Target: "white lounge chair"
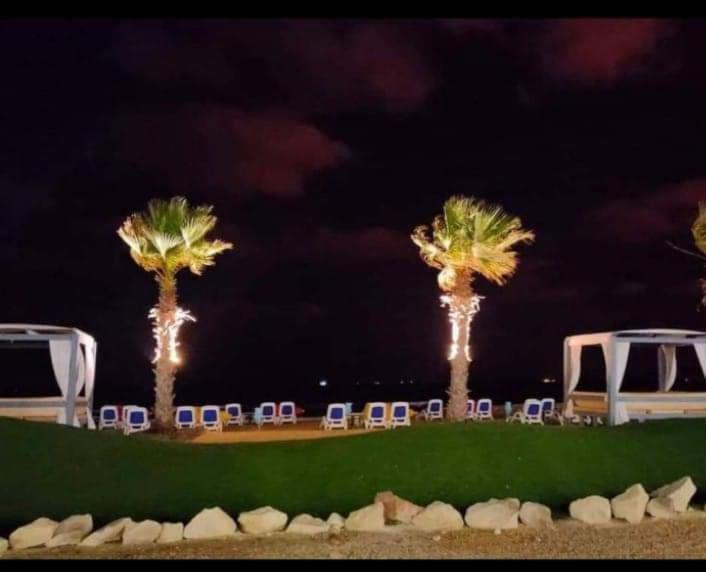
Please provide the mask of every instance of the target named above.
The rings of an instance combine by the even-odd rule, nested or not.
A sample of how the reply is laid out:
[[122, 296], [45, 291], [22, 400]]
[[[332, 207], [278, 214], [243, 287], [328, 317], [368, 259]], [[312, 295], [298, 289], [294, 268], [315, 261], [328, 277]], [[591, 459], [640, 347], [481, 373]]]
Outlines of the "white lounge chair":
[[336, 428], [340, 428], [346, 430], [348, 429], [348, 423], [346, 415], [346, 408], [344, 403], [333, 403], [328, 405], [326, 415], [322, 418], [321, 427], [325, 430], [331, 430]]
[[225, 425], [237, 425], [242, 426], [244, 423], [244, 416], [242, 411], [242, 407], [240, 403], [230, 403], [225, 405], [225, 410], [228, 414], [228, 418]]
[[177, 429], [192, 428], [196, 427], [197, 421], [195, 407], [191, 406], [180, 406], [176, 408], [175, 419], [175, 425]]
[[279, 403], [278, 420], [278, 424], [290, 423], [295, 424], [297, 423], [296, 412], [296, 407], [294, 402], [289, 401]]
[[222, 422], [220, 414], [220, 407], [216, 405], [206, 405], [201, 407], [201, 415], [200, 424], [206, 429], [212, 431], [222, 431]]
[[149, 429], [151, 425], [149, 419], [148, 411], [145, 407], [131, 406], [128, 409], [125, 420], [123, 430], [126, 436], [133, 433], [145, 431]]
[[382, 402], [372, 402], [367, 409], [367, 414], [364, 420], [364, 425], [365, 429], [382, 428], [388, 428], [388, 425], [386, 417], [386, 404]]
[[128, 412], [130, 408], [134, 407], [138, 407], [135, 405], [124, 405], [122, 407], [120, 423], [123, 427], [126, 424]]
[[266, 423], [277, 424], [278, 420], [277, 415], [277, 410], [276, 403], [272, 402], [263, 402], [260, 406], [260, 422], [257, 424], [261, 426]]
[[119, 417], [118, 410], [117, 406], [110, 405], [106, 405], [101, 407], [99, 413], [99, 424], [98, 429], [101, 430], [105, 428], [110, 428], [117, 429], [119, 422]]
[[543, 398], [541, 401], [541, 412], [543, 421], [554, 420], [558, 422], [563, 425], [563, 416], [556, 409], [556, 403], [554, 398]]
[[402, 426], [411, 426], [410, 413], [410, 407], [408, 402], [393, 402], [391, 407], [392, 411], [390, 423], [390, 427], [394, 428]]
[[436, 419], [443, 420], [443, 401], [440, 399], [432, 399], [428, 401], [426, 409], [422, 414], [425, 420], [432, 421]]
[[524, 424], [543, 424], [542, 415], [541, 402], [536, 399], [525, 399], [522, 410], [517, 412], [506, 420], [509, 422], [519, 421]]
[[475, 401], [471, 399], [470, 399], [468, 400], [467, 401], [467, 407], [465, 416], [465, 420], [473, 420], [475, 415]]
[[477, 421], [493, 420], [492, 405], [492, 400], [488, 398], [482, 398], [477, 401], [476, 406], [476, 411], [473, 419]]

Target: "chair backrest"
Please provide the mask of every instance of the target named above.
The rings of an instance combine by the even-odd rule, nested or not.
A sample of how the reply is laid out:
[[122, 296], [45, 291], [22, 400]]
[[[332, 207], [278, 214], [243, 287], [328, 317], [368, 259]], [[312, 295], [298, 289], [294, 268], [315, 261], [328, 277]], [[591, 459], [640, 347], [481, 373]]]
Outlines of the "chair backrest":
[[468, 400], [467, 401], [467, 414], [473, 414], [475, 411], [475, 401], [471, 399], [470, 399]]
[[225, 406], [226, 412], [232, 417], [238, 417], [242, 415], [242, 409], [241, 404], [237, 403], [230, 403]]
[[327, 410], [327, 419], [332, 420], [339, 421], [345, 419], [345, 405], [341, 403], [333, 403], [328, 405]]
[[194, 407], [188, 406], [181, 406], [177, 408], [177, 412], [176, 416], [179, 423], [190, 423], [195, 421], [195, 411]]
[[385, 416], [386, 404], [382, 402], [374, 402], [369, 405], [368, 414], [370, 419], [380, 420], [384, 420]]
[[281, 416], [285, 415], [286, 416], [293, 416], [295, 413], [295, 403], [290, 401], [285, 402], [281, 402], [279, 406], [279, 415]]
[[427, 407], [427, 411], [430, 413], [440, 413], [443, 409], [443, 401], [440, 399], [433, 399], [428, 402]]
[[392, 405], [392, 417], [396, 420], [406, 420], [409, 415], [409, 402], [394, 402]]
[[110, 406], [105, 406], [101, 407], [100, 412], [100, 418], [105, 421], [116, 421], [118, 417], [118, 411], [116, 406], [112, 406], [108, 405]]
[[526, 399], [523, 406], [523, 411], [526, 417], [537, 418], [540, 416], [541, 410], [542, 405], [540, 401], [536, 399]]
[[542, 413], [553, 413], [555, 409], [555, 398], [545, 398], [541, 400], [541, 409]]
[[146, 411], [143, 407], [130, 406], [128, 413], [128, 425], [143, 425], [146, 421]]
[[477, 412], [487, 413], [491, 411], [492, 407], [492, 400], [488, 398], [484, 398], [477, 401]]
[[130, 409], [132, 408], [139, 407], [135, 405], [124, 405], [122, 409], [122, 419], [124, 423], [128, 418], [128, 414]]
[[219, 419], [220, 410], [219, 406], [213, 405], [206, 405], [201, 408], [201, 416], [202, 422], [207, 423], [216, 423]]
[[345, 403], [345, 411], [347, 416], [351, 416], [353, 412], [353, 404], [352, 402], [349, 402]]
[[274, 417], [276, 413], [276, 404], [273, 402], [263, 402], [260, 407], [262, 417]]

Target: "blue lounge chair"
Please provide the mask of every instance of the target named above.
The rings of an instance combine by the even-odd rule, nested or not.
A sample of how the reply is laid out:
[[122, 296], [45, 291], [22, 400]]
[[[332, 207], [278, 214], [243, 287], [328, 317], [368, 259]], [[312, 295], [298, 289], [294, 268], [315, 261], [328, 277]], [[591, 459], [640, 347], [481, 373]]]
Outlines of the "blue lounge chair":
[[339, 428], [346, 430], [348, 429], [348, 421], [347, 421], [345, 404], [341, 403], [333, 403], [328, 405], [326, 415], [322, 418], [321, 427], [325, 430], [329, 430]]
[[492, 400], [488, 398], [478, 399], [476, 406], [476, 412], [474, 418], [474, 420], [480, 421], [493, 419], [492, 410]]
[[228, 418], [226, 423], [228, 426], [233, 425], [238, 425], [242, 426], [244, 423], [244, 416], [242, 411], [242, 407], [240, 403], [230, 403], [225, 405], [225, 410], [228, 414]]
[[195, 408], [191, 406], [180, 406], [176, 408], [175, 419], [175, 425], [177, 429], [192, 428], [196, 427], [196, 417]]
[[151, 427], [147, 409], [143, 407], [134, 406], [130, 406], [127, 412], [126, 420], [123, 429], [125, 434], [128, 435], [132, 433], [146, 431]]
[[443, 420], [443, 401], [440, 399], [431, 399], [427, 404], [427, 408], [422, 414], [427, 421], [432, 421], [436, 419]]
[[374, 402], [369, 405], [366, 418], [364, 421], [364, 425], [365, 429], [372, 429], [377, 427], [388, 428], [388, 424], [386, 418], [386, 404], [382, 402]]
[[392, 402], [392, 413], [390, 422], [390, 426], [394, 428], [402, 426], [411, 426], [409, 402]]
[[277, 408], [275, 402], [263, 402], [260, 406], [261, 416], [259, 425], [265, 424], [267, 423], [276, 424], [278, 420], [277, 417]]
[[470, 420], [474, 419], [475, 413], [475, 401], [471, 399], [467, 400], [467, 407], [465, 416], [465, 420]]
[[220, 413], [220, 407], [216, 405], [207, 405], [201, 407], [201, 425], [206, 429], [212, 431], [222, 431], [222, 423]]
[[290, 423], [297, 424], [296, 413], [296, 408], [295, 403], [291, 401], [283, 402], [279, 403], [278, 420], [279, 424]]
[[99, 430], [106, 428], [114, 428], [114, 429], [118, 427], [119, 419], [118, 410], [117, 406], [107, 405], [100, 408], [99, 417]]
[[510, 422], [517, 420], [524, 424], [543, 424], [542, 415], [542, 406], [540, 401], [536, 399], [528, 399], [524, 401], [522, 411], [517, 412], [507, 420]]

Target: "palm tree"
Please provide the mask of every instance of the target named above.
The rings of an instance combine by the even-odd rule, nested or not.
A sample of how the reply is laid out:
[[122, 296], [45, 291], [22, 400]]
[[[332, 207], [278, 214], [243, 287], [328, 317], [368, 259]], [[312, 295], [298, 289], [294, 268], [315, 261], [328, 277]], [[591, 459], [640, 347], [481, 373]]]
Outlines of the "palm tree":
[[524, 229], [519, 218], [506, 214], [502, 208], [471, 197], [453, 196], [444, 203], [443, 214], [435, 218], [430, 229], [427, 225], [418, 226], [411, 235], [412, 240], [420, 249], [421, 258], [430, 266], [439, 270], [438, 283], [444, 293], [441, 297], [442, 305], [449, 307], [449, 319], [452, 327], [451, 346], [448, 358], [451, 363], [451, 373], [448, 411], [451, 419], [460, 420], [465, 417], [468, 396], [467, 381], [470, 360], [469, 339], [470, 323], [478, 310], [481, 297], [474, 294], [472, 284], [474, 277], [478, 274], [501, 286], [515, 273], [519, 257], [513, 249], [516, 244], [534, 241], [534, 233]]
[[[706, 202], [699, 202], [699, 213], [692, 227], [692, 232], [696, 246], [700, 252], [706, 255]], [[701, 303], [706, 309], [706, 278], [701, 281], [703, 296]]]
[[214, 265], [214, 256], [233, 247], [231, 243], [206, 238], [217, 222], [210, 206], [191, 207], [185, 198], [175, 197], [170, 200], [155, 199], [149, 202], [147, 211], [130, 215], [118, 230], [118, 234], [129, 247], [133, 260], [146, 271], [154, 273], [159, 289], [159, 303], [148, 313], [154, 322], [153, 331], [156, 343], [155, 356], [155, 413], [157, 428], [168, 431], [173, 425], [173, 408], [175, 372], [180, 360], [177, 350], [179, 329], [185, 320], [196, 321], [191, 314], [177, 306], [176, 275], [181, 269], [188, 268], [193, 274], [200, 275], [206, 266]]

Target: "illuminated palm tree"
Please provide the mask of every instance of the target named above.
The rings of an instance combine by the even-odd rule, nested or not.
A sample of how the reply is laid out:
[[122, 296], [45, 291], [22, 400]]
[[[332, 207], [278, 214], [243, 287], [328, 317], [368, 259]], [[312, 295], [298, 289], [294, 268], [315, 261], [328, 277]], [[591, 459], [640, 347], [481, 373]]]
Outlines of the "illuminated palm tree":
[[168, 201], [157, 199], [150, 201], [146, 212], [132, 214], [124, 222], [118, 231], [119, 236], [128, 244], [133, 260], [146, 271], [154, 273], [159, 289], [159, 303], [148, 313], [154, 322], [153, 331], [156, 343], [154, 359], [155, 367], [155, 414], [157, 427], [165, 431], [173, 426], [173, 408], [175, 372], [180, 360], [178, 353], [178, 330], [185, 320], [195, 321], [191, 314], [177, 306], [176, 275], [181, 269], [188, 268], [193, 274], [200, 275], [206, 266], [214, 265], [214, 256], [233, 247], [230, 243], [206, 238], [217, 222], [210, 206], [191, 207], [185, 198], [175, 197]]
[[452, 330], [450, 351], [451, 373], [448, 411], [451, 418], [457, 420], [464, 419], [468, 394], [467, 384], [469, 364], [471, 360], [469, 345], [470, 323], [479, 308], [480, 297], [474, 294], [472, 284], [474, 277], [478, 274], [502, 286], [514, 273], [518, 263], [518, 255], [512, 248], [519, 243], [534, 241], [534, 233], [523, 228], [520, 219], [507, 214], [501, 207], [473, 198], [454, 196], [445, 202], [442, 215], [435, 217], [431, 227], [423, 225], [416, 228], [411, 237], [420, 250], [421, 257], [428, 265], [439, 270], [438, 283], [444, 293], [441, 297], [442, 306], [448, 306]]
[[[692, 232], [696, 246], [700, 252], [706, 255], [706, 203], [702, 202], [699, 205], [699, 213], [692, 227]], [[706, 308], [706, 279], [701, 280], [703, 296], [701, 303]]]

